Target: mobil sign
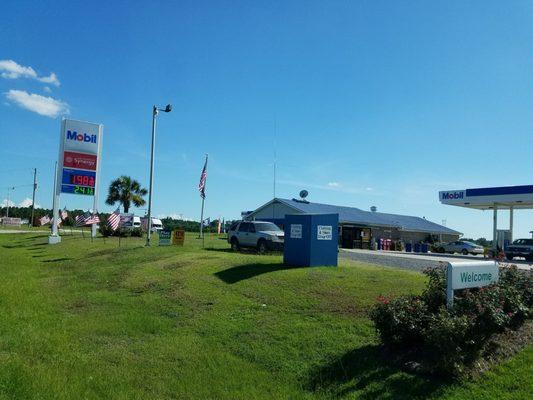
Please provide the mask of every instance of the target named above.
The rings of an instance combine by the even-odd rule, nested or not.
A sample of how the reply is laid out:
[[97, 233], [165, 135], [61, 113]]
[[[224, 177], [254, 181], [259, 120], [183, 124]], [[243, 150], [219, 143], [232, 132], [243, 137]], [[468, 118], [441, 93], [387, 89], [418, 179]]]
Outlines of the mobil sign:
[[464, 202], [466, 197], [466, 191], [464, 190], [454, 190], [452, 191], [440, 191], [439, 194], [439, 198], [442, 203]]
[[65, 119], [64, 121], [63, 134], [63, 151], [67, 151], [84, 154], [98, 155], [100, 147], [102, 133], [101, 132], [101, 125], [87, 122]]
[[63, 119], [60, 140], [60, 151], [59, 162], [60, 168], [58, 172], [58, 186], [59, 192], [93, 196], [97, 195], [99, 176], [99, 164], [102, 145], [103, 133], [103, 126], [99, 124], [82, 121], [67, 119]]

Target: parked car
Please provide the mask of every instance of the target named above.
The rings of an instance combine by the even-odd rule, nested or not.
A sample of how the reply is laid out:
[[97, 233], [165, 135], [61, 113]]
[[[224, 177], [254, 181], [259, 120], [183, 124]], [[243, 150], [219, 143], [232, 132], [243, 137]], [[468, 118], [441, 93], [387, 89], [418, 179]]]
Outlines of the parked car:
[[270, 222], [256, 221], [242, 221], [232, 225], [229, 230], [227, 241], [231, 244], [231, 248], [235, 251], [239, 250], [241, 247], [256, 248], [259, 253], [263, 253], [269, 250], [282, 250], [284, 241], [284, 232], [276, 225]]
[[515, 257], [524, 257], [528, 261], [533, 261], [533, 239], [516, 239], [513, 243], [509, 245], [505, 251], [506, 258], [511, 261]]
[[438, 251], [441, 253], [451, 253], [449, 254], [457, 253], [461, 253], [464, 255], [473, 254], [471, 255], [483, 254], [484, 250], [483, 246], [478, 245], [474, 243], [466, 241], [456, 241], [443, 244], [438, 247]]

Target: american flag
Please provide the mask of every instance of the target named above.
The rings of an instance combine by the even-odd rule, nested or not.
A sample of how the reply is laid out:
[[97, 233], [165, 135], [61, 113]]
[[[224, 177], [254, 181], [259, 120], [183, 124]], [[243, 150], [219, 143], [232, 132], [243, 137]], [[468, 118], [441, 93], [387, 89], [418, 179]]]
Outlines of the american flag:
[[45, 225], [49, 223], [50, 223], [51, 220], [49, 216], [48, 215], [41, 217], [39, 220], [41, 226]]
[[68, 218], [68, 213], [66, 209], [66, 205], [65, 208], [61, 211], [60, 216], [62, 220], [64, 220]]
[[206, 154], [206, 158], [204, 166], [201, 174], [200, 181], [198, 188], [201, 197], [205, 199], [205, 191], [207, 172], [207, 166], [208, 158]]
[[96, 224], [100, 223], [100, 221], [99, 217], [97, 213], [93, 213], [86, 221], [85, 224], [88, 225]]
[[87, 219], [88, 221], [90, 217], [91, 219], [91, 215], [88, 211], [83, 214], [78, 214], [80, 215], [76, 216], [75, 221], [76, 226], [83, 226], [87, 224]]
[[119, 227], [120, 221], [120, 208], [117, 208], [107, 219], [107, 226], [108, 226], [114, 231]]

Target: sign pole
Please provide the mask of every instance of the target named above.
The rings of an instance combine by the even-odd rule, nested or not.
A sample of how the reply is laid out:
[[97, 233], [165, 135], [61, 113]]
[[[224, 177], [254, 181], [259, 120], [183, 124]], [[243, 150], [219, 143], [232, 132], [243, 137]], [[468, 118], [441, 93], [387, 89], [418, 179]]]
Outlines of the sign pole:
[[[98, 128], [99, 133], [98, 148], [97, 152], [98, 156], [96, 162], [96, 183], [94, 187], [93, 204], [93, 214], [96, 214], [98, 209], [98, 196], [99, 192], [100, 180], [101, 153], [103, 137], [103, 126], [99, 123]], [[93, 223], [91, 229], [91, 237], [94, 238], [96, 237], [97, 227], [96, 223]]]
[[451, 263], [448, 263], [446, 271], [447, 287], [446, 291], [447, 307], [448, 309], [452, 309], [453, 307], [454, 294], [452, 278], [452, 267]]
[[57, 220], [59, 212], [58, 207], [59, 209], [59, 202], [58, 179], [58, 164], [56, 160], [54, 173], [55, 181], [54, 179], [53, 200], [53, 212], [52, 223], [51, 234], [48, 239], [49, 244], [56, 244], [60, 242], [62, 238], [58, 234]]

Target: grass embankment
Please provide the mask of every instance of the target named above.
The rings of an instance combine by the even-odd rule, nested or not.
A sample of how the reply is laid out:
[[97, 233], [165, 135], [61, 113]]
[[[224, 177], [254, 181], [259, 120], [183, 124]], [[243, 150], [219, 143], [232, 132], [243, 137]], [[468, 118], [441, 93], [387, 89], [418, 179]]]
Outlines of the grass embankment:
[[281, 265], [281, 255], [231, 254], [225, 241], [212, 237], [206, 240], [206, 250], [201, 250], [201, 241], [188, 234], [185, 247], [143, 247], [144, 241], [132, 238], [123, 239], [119, 249], [117, 238], [91, 241], [77, 236], [65, 236], [61, 244], [49, 247], [43, 234], [10, 234], [0, 236], [0, 398], [43, 399], [115, 398], [121, 399], [173, 398], [188, 399], [330, 398], [391, 399], [407, 398], [464, 399], [475, 398], [494, 399], [527, 398], [532, 391], [533, 353], [531, 346], [516, 357], [478, 380], [461, 384], [450, 384], [406, 373], [388, 365], [380, 356], [374, 329], [367, 316], [368, 309], [379, 294], [395, 295], [421, 291], [425, 278], [417, 273], [342, 261], [340, 268], [286, 268]]

